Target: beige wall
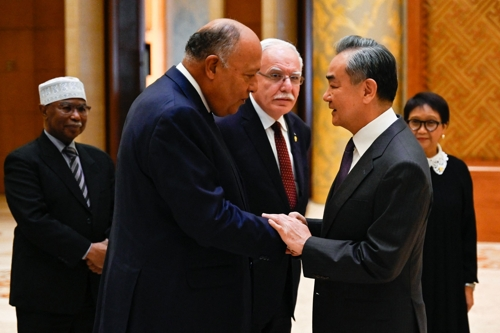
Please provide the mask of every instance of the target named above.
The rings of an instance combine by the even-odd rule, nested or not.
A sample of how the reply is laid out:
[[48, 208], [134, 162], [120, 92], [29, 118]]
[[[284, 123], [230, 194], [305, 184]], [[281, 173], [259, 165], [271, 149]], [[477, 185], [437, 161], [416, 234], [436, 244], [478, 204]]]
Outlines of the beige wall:
[[146, 76], [146, 86], [147, 86], [154, 82], [166, 72], [166, 56], [167, 52], [166, 41], [166, 24], [165, 20], [166, 14], [166, 0], [145, 0], [145, 13], [146, 17], [145, 22], [146, 34], [145, 38], [146, 42], [150, 44], [150, 61], [151, 71], [150, 75]]

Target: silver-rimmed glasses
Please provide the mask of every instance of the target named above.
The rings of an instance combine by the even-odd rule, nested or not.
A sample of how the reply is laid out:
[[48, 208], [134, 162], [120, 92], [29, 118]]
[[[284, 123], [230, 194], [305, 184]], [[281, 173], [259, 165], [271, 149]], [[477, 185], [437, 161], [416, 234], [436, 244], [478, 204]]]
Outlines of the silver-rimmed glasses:
[[265, 77], [274, 82], [283, 82], [287, 79], [289, 79], [292, 85], [301, 85], [304, 81], [304, 77], [299, 74], [297, 74], [285, 75], [279, 72], [272, 72], [268, 74], [265, 74], [259, 71], [257, 73]]

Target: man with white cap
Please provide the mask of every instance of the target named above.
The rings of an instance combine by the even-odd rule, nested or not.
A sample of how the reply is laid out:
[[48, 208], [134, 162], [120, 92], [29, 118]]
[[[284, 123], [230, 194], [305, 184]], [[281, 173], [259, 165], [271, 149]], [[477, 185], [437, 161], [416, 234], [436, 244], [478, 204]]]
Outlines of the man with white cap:
[[17, 223], [14, 233], [10, 296], [10, 304], [16, 307], [18, 332], [92, 332], [98, 287], [107, 246], [107, 240], [112, 218], [114, 195], [114, 165], [109, 155], [95, 147], [73, 141], [85, 128], [90, 108], [86, 103], [86, 97], [83, 84], [79, 79], [71, 77], [58, 77], [39, 85], [40, 101], [39, 107], [44, 121], [44, 131], [37, 139], [17, 149], [8, 155], [5, 161], [5, 187], [7, 203]]

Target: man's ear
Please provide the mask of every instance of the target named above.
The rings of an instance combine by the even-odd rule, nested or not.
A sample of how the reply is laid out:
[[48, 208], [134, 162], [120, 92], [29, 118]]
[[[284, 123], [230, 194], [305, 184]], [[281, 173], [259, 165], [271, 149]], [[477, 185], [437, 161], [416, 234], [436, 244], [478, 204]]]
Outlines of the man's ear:
[[363, 83], [363, 87], [364, 91], [363, 100], [367, 103], [374, 99], [376, 96], [378, 87], [376, 81], [370, 78], [366, 79]]
[[205, 60], [205, 72], [208, 78], [212, 80], [215, 78], [217, 66], [220, 64], [220, 58], [216, 55], [209, 55]]
[[42, 114], [42, 115], [44, 119], [47, 118], [47, 106], [42, 104], [39, 104], [39, 109]]

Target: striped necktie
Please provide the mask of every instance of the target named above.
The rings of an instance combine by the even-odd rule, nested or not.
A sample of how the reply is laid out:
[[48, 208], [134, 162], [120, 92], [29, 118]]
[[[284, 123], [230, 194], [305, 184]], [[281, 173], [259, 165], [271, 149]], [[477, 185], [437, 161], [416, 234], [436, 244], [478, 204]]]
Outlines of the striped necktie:
[[87, 189], [83, 175], [83, 171], [80, 164], [77, 160], [77, 153], [76, 149], [72, 147], [66, 146], [63, 150], [64, 154], [69, 157], [70, 161], [70, 168], [82, 192], [85, 201], [90, 208], [90, 202]]

